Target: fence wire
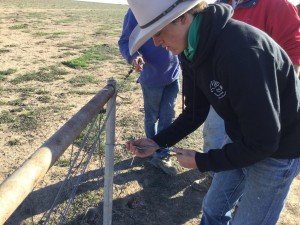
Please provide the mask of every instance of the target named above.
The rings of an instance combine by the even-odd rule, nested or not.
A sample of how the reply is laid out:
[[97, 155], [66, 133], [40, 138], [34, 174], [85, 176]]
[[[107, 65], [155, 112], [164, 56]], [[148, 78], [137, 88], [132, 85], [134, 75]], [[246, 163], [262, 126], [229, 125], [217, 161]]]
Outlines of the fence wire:
[[[72, 151], [70, 159], [70, 167], [62, 183], [52, 204], [50, 209], [44, 213], [38, 224], [47, 225], [51, 224], [56, 224], [60, 225], [73, 220], [78, 213], [75, 206], [73, 206], [73, 213], [71, 205], [74, 204], [78, 188], [83, 179], [83, 174], [85, 173], [93, 155], [98, 151], [99, 163], [101, 164], [99, 169], [103, 167], [102, 159], [104, 154], [103, 135], [102, 134], [104, 130], [112, 109], [109, 109], [106, 117], [104, 121], [103, 120], [104, 115], [105, 111], [99, 112], [99, 115], [94, 118], [86, 130], [86, 134], [82, 133], [84, 137], [81, 137], [74, 141], [74, 143], [72, 147]], [[123, 89], [127, 80], [133, 71], [134, 70], [130, 69], [117, 89]], [[73, 150], [79, 146], [77, 151], [73, 157]], [[67, 201], [60, 205], [61, 199], [67, 199]], [[100, 180], [100, 176], [98, 176], [98, 181]], [[117, 96], [120, 97], [122, 100], [122, 96]], [[117, 106], [116, 112], [118, 108]]]

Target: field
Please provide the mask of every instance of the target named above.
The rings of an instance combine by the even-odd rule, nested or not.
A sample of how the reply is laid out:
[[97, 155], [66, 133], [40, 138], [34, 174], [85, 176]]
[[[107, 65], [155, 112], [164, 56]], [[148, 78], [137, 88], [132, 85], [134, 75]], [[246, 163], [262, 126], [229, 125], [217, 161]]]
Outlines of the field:
[[[68, 0], [0, 0], [0, 54], [1, 58], [0, 79], [0, 136], [0, 183], [6, 178], [98, 92], [105, 86], [108, 79], [117, 79], [119, 92], [117, 99], [116, 143], [123, 144], [127, 139], [143, 137], [143, 105], [140, 87], [136, 82], [137, 74], [132, 74], [128, 79], [124, 80], [130, 68], [119, 54], [117, 42], [121, 31], [123, 18], [128, 6], [79, 2]], [[126, 224], [149, 225], [165, 224], [170, 225], [198, 225], [201, 212], [201, 205], [204, 194], [194, 191], [190, 186], [194, 179], [204, 176], [195, 170], [187, 170], [178, 166], [179, 174], [175, 177], [169, 177], [151, 165], [147, 159], [135, 159], [134, 164], [130, 166], [131, 156], [118, 147], [116, 153], [114, 187], [113, 216], [113, 224], [120, 225]], [[8, 225], [27, 224], [36, 224], [40, 217], [50, 206], [60, 183], [68, 171], [68, 166], [64, 166], [71, 154], [71, 147], [50, 170], [34, 190], [6, 223]], [[98, 206], [100, 190], [97, 176], [104, 175], [101, 159], [94, 157], [85, 176], [85, 182], [81, 187], [77, 208], [73, 212], [72, 219], [66, 224], [98, 224], [102, 217], [100, 206], [95, 220], [87, 221], [84, 215], [89, 208]], [[300, 205], [300, 175], [295, 180], [284, 210], [277, 224], [284, 225], [299, 225]], [[178, 146], [202, 150], [201, 128], [187, 139], [182, 141]], [[181, 110], [181, 99], [179, 95], [177, 113]]]

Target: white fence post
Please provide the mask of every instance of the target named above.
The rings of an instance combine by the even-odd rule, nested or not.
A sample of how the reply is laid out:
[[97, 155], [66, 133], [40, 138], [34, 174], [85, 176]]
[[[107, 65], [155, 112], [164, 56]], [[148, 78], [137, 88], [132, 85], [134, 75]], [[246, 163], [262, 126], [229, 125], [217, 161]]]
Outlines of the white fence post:
[[[106, 123], [106, 136], [105, 159], [105, 165], [104, 186], [104, 190], [103, 211], [103, 225], [112, 225], [112, 207], [113, 185], [114, 162], [114, 154], [115, 132], [115, 128], [116, 106], [116, 90], [114, 96], [108, 101], [107, 106], [107, 113], [108, 119]], [[116, 81], [110, 79], [107, 84], [116, 87]]]

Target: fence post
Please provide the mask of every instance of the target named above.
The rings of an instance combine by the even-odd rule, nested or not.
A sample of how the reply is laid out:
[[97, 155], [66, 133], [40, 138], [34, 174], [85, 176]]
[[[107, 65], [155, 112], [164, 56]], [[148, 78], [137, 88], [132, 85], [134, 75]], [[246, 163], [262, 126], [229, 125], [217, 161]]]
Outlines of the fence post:
[[[116, 106], [116, 90], [114, 96], [108, 101], [107, 106], [107, 113], [108, 119], [106, 123], [106, 136], [105, 159], [105, 165], [104, 186], [104, 190], [103, 211], [103, 225], [112, 225], [112, 205], [113, 187], [113, 183], [114, 161], [114, 154], [115, 132], [115, 128]], [[116, 81], [110, 79], [107, 84], [116, 87]]]

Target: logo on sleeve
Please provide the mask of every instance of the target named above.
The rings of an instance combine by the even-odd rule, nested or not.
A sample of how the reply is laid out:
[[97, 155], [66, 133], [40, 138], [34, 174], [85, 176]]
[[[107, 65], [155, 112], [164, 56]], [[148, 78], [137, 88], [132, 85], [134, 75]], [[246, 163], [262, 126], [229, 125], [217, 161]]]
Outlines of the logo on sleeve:
[[224, 90], [223, 89], [222, 85], [220, 84], [221, 83], [215, 80], [214, 80], [210, 82], [210, 90], [214, 95], [218, 97], [218, 99], [221, 99], [226, 96], [226, 91]]

